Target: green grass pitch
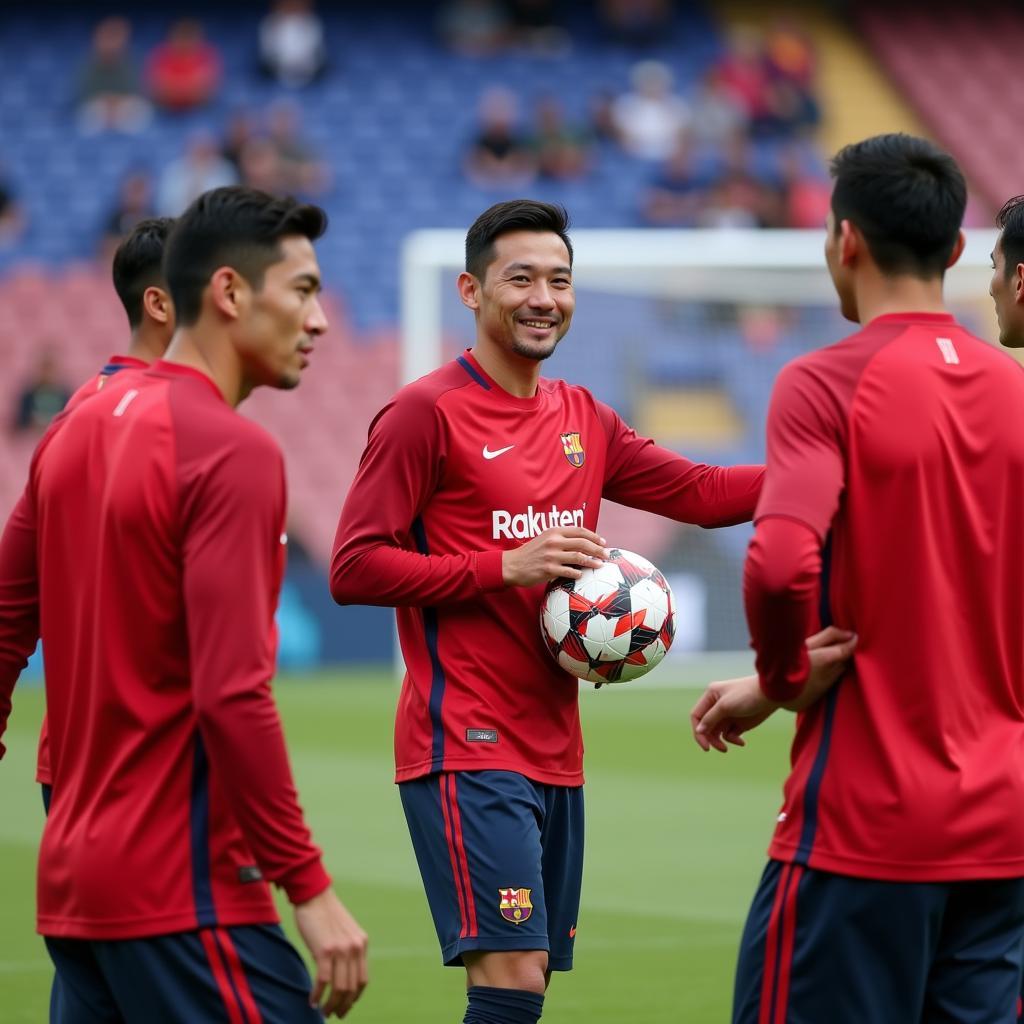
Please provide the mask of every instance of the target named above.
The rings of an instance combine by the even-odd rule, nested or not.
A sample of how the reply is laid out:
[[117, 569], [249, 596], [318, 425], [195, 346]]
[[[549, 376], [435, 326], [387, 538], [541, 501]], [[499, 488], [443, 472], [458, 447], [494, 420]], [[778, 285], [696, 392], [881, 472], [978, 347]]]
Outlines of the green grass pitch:
[[[587, 752], [587, 856], [574, 972], [555, 975], [547, 997], [543, 1021], [555, 1024], [714, 1024], [728, 1019], [736, 946], [781, 798], [792, 718], [781, 713], [750, 737], [747, 748], [724, 755], [700, 752], [689, 737], [688, 712], [699, 691], [660, 683], [704, 680], [743, 670], [743, 665], [676, 665], [661, 667], [652, 683], [583, 691], [581, 701]], [[443, 969], [392, 776], [391, 724], [396, 688], [383, 674], [347, 673], [283, 678], [275, 685], [303, 804], [341, 896], [370, 934], [371, 985], [350, 1018], [363, 1024], [454, 1024], [464, 1013], [463, 971]], [[8, 1024], [45, 1021], [51, 967], [33, 925], [35, 857], [43, 813], [32, 770], [44, 696], [38, 688], [16, 690], [2, 773], [3, 813], [0, 822], [0, 1017]], [[291, 915], [281, 906], [286, 927], [291, 930]]]

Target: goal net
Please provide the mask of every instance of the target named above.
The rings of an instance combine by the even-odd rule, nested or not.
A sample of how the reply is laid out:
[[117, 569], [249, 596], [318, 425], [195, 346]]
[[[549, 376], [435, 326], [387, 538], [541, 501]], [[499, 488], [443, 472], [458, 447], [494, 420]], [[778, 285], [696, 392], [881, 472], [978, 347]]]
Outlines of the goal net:
[[[842, 319], [823, 259], [822, 231], [680, 231], [574, 230], [576, 307], [572, 328], [542, 372], [586, 386], [641, 432], [695, 460], [725, 464], [763, 461], [765, 418], [774, 378], [785, 363], [804, 352], [835, 342], [856, 328]], [[599, 527], [612, 544], [639, 552], [654, 561], [670, 579], [679, 604], [679, 631], [673, 653], [748, 650], [748, 637], [740, 594], [742, 565], [750, 527], [706, 531], [605, 502]], [[459, 302], [455, 282], [463, 262], [464, 233], [432, 229], [411, 234], [404, 244], [402, 274], [402, 383], [415, 379], [474, 343], [474, 317]], [[961, 260], [947, 275], [946, 295], [951, 309], [980, 337], [996, 338], [988, 288], [994, 231], [973, 231]]]

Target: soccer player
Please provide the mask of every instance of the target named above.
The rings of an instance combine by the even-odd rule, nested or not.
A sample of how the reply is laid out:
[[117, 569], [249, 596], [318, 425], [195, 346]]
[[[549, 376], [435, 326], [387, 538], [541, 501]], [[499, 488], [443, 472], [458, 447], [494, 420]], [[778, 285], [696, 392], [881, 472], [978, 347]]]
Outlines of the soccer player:
[[[38, 925], [60, 977], [60, 1000], [51, 1009], [52, 1021], [299, 1022], [347, 1012], [366, 984], [366, 936], [335, 896], [298, 804], [270, 685], [276, 646], [274, 610], [284, 567], [285, 475], [279, 448], [263, 430], [233, 411], [255, 386], [294, 388], [326, 323], [318, 299], [319, 271], [312, 243], [325, 228], [323, 211], [247, 189], [227, 188], [205, 193], [181, 216], [167, 244], [164, 267], [179, 326], [166, 356], [126, 387], [104, 387], [45, 437], [34, 458], [27, 493], [28, 517], [0, 539], [0, 576], [38, 594], [39, 621], [0, 607], [0, 691], [11, 686], [26, 631], [41, 633], [45, 651], [53, 798], [42, 841], [38, 875]], [[294, 906], [297, 926], [317, 965], [315, 984], [279, 928], [267, 881], [281, 886]]]
[[[797, 722], [792, 765], [765, 872], [746, 923], [739, 956], [733, 1017], [736, 1024], [800, 1020], [905, 1024], [912, 1021], [1006, 1024], [1015, 1020], [1024, 936], [1024, 688], [1024, 540], [1018, 527], [1024, 510], [1024, 373], [1010, 358], [970, 334], [943, 308], [942, 276], [961, 254], [966, 185], [955, 160], [924, 140], [897, 134], [874, 137], [842, 149], [832, 161], [834, 184], [824, 252], [844, 316], [864, 326], [849, 338], [790, 363], [776, 381], [768, 422], [768, 465], [745, 572], [745, 599], [759, 676], [712, 686], [694, 709], [694, 729], [702, 745], [784, 706], [807, 706]], [[818, 618], [856, 633], [852, 664], [835, 685], [809, 693], [805, 633]]]
[[457, 279], [461, 301], [476, 316], [476, 345], [453, 361], [400, 391], [377, 416], [340, 518], [332, 562], [331, 591], [337, 602], [395, 605], [407, 673], [399, 700], [396, 729], [396, 778], [446, 966], [465, 966], [469, 986], [465, 1023], [530, 1024], [540, 1018], [549, 972], [571, 970], [581, 883], [583, 844], [582, 742], [578, 710], [578, 682], [559, 668], [542, 643], [537, 617], [545, 583], [600, 564], [608, 549], [596, 531], [602, 497], [709, 528], [748, 520], [761, 486], [762, 468], [700, 466], [639, 436], [613, 411], [582, 388], [540, 377], [541, 365], [569, 330], [574, 308], [572, 252], [564, 209], [519, 199], [494, 205], [467, 232], [465, 272]]
[[1024, 195], [1011, 198], [1003, 206], [997, 215], [996, 221], [1000, 231], [992, 253], [993, 273], [990, 285], [990, 293], [994, 302], [1000, 333], [1000, 343], [1007, 347], [1018, 348], [1024, 347]]
[[[141, 220], [115, 250], [112, 267], [113, 285], [127, 315], [130, 329], [130, 340], [126, 354], [112, 354], [98, 374], [81, 385], [69, 400], [64, 412], [68, 412], [109, 383], [115, 375], [141, 370], [163, 356], [174, 332], [174, 313], [162, 268], [164, 246], [175, 220], [166, 217]], [[48, 808], [51, 797], [51, 775], [49, 761], [48, 727], [44, 717], [40, 738], [37, 767], [37, 781], [41, 784], [44, 806]], [[25, 514], [25, 505], [21, 501], [14, 511], [15, 518]], [[118, 380], [127, 387], [127, 377]]]

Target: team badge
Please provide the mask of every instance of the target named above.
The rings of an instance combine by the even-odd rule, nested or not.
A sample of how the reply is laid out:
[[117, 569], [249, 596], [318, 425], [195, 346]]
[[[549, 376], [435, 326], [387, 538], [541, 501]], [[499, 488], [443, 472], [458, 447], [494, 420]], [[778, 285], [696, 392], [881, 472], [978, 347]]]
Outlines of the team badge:
[[564, 433], [560, 435], [564, 453], [566, 458], [571, 465], [576, 468], [580, 468], [584, 464], [585, 456], [585, 452], [581, 440], [579, 431], [578, 432]]
[[527, 888], [502, 888], [498, 890], [500, 896], [499, 909], [502, 917], [513, 924], [520, 925], [529, 919], [532, 913], [533, 906], [530, 898], [532, 890]]

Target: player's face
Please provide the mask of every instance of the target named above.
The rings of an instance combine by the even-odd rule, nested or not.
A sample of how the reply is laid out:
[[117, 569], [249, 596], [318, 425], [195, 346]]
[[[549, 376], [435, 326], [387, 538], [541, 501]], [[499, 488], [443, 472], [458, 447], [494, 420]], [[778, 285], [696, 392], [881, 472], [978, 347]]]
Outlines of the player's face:
[[[825, 259], [833, 284], [840, 302], [840, 311], [845, 318], [854, 322], [859, 322], [856, 298], [850, 277], [849, 268], [845, 264], [842, 256], [846, 230], [837, 230], [834, 215], [830, 209], [826, 219]], [[848, 226], [848, 222], [842, 223]]]
[[575, 298], [568, 250], [560, 237], [552, 232], [517, 231], [500, 236], [494, 242], [494, 256], [476, 293], [480, 332], [503, 350], [528, 359], [541, 360], [548, 358], [569, 329], [575, 305]]
[[994, 302], [999, 330], [999, 340], [1002, 345], [1013, 348], [1024, 347], [1024, 306], [1022, 302], [1021, 279], [1017, 267], [1011, 268], [1008, 276], [1001, 235], [997, 240], [992, 253], [993, 272], [989, 290]]
[[288, 236], [279, 243], [283, 258], [267, 267], [261, 289], [251, 292], [251, 300], [238, 326], [238, 350], [242, 357], [250, 386], [264, 385], [288, 389], [297, 386], [316, 338], [326, 330], [327, 322], [318, 297], [320, 286], [319, 267], [311, 241], [302, 236]]

